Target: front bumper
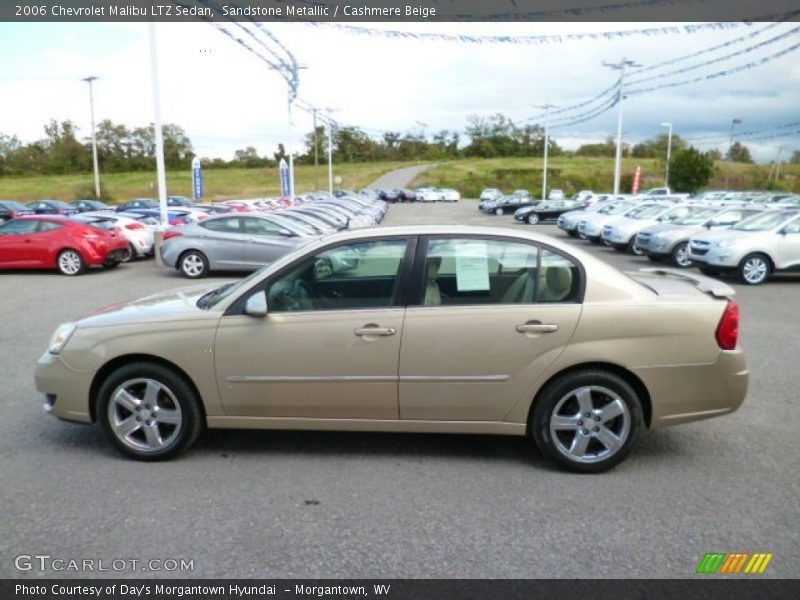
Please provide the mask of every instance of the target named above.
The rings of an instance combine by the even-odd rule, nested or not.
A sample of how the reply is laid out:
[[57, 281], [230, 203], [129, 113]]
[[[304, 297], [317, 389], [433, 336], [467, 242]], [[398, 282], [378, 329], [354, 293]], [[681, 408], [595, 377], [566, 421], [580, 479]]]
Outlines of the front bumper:
[[92, 373], [88, 371], [82, 371], [69, 367], [60, 356], [55, 355], [45, 352], [40, 358], [36, 366], [34, 373], [35, 384], [38, 391], [47, 397], [44, 407], [46, 412], [61, 419], [86, 423], [92, 422], [89, 405], [89, 394], [92, 378]]

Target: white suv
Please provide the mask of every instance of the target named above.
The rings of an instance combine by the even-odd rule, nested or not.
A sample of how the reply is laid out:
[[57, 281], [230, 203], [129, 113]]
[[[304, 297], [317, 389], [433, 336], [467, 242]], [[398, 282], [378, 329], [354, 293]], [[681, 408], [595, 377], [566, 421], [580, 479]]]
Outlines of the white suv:
[[800, 210], [771, 210], [743, 220], [731, 229], [704, 233], [691, 239], [689, 243], [689, 259], [697, 263], [703, 273], [712, 275], [727, 272], [734, 271], [743, 283], [751, 285], [761, 284], [775, 271], [800, 270]]

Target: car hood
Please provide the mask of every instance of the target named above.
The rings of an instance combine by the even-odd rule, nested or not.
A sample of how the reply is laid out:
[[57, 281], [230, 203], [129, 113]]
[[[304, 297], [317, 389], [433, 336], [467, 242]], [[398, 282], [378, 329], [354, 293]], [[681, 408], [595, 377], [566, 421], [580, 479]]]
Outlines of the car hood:
[[207, 311], [197, 307], [196, 302], [204, 294], [224, 284], [217, 282], [180, 288], [165, 292], [155, 294], [132, 301], [105, 306], [82, 318], [78, 322], [78, 327], [98, 327], [181, 320], [204, 319], [215, 316], [213, 311]]

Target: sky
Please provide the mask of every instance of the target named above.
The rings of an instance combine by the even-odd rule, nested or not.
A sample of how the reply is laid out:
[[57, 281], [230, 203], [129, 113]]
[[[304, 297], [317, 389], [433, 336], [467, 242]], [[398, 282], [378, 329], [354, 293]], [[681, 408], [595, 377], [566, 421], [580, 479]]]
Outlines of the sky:
[[[753, 33], [752, 41], [643, 74], [640, 78], [677, 69], [733, 52], [786, 32], [786, 39], [689, 73], [663, 78], [660, 82], [675, 81], [751, 62], [800, 42], [798, 23], [784, 23], [756, 35], [766, 24], [741, 25], [730, 29], [665, 35], [575, 40], [543, 45], [475, 44], [357, 35], [337, 27], [286, 23], [265, 24], [301, 62], [299, 96], [313, 105], [338, 109], [333, 116], [343, 124], [360, 126], [378, 137], [383, 130], [435, 132], [444, 128], [463, 132], [468, 115], [488, 116], [499, 112], [521, 123], [542, 112], [534, 106], [548, 103], [563, 107], [587, 100], [614, 83], [618, 74], [601, 63], [628, 57], [647, 67]], [[95, 120], [107, 119], [133, 127], [152, 123], [154, 111], [148, 26], [143, 23], [0, 23], [0, 132], [29, 142], [44, 137], [43, 125], [50, 119], [74, 121], [83, 137], [90, 134], [88, 85], [80, 79], [94, 75]], [[158, 23], [157, 30], [162, 120], [183, 126], [200, 156], [231, 159], [236, 149], [253, 146], [268, 155], [288, 136], [285, 81], [261, 60], [206, 23]], [[726, 149], [732, 119], [743, 120], [735, 129], [745, 131], [800, 121], [800, 49], [761, 66], [725, 77], [628, 97], [624, 107], [624, 140], [634, 143], [666, 131], [661, 122], [672, 122], [676, 133], [685, 137], [716, 135], [720, 138], [695, 142], [700, 147]], [[608, 23], [519, 23], [359, 24], [368, 27], [416, 32], [485, 35], [544, 35], [615, 31], [670, 26], [666, 23]], [[616, 134], [618, 112], [617, 107], [587, 122], [551, 131], [560, 146], [573, 150], [582, 143], [599, 142]], [[800, 136], [747, 143], [757, 161], [774, 161], [781, 144], [784, 158], [800, 147]], [[310, 116], [295, 110], [293, 141], [297, 145], [312, 128]]]

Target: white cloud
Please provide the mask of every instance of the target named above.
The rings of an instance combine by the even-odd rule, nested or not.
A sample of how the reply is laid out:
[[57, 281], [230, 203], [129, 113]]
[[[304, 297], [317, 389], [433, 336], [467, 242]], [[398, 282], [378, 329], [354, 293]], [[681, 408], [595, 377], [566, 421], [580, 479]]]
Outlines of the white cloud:
[[[615, 73], [601, 65], [602, 60], [616, 61], [625, 55], [649, 66], [753, 31], [743, 28], [689, 35], [577, 41], [548, 45], [474, 45], [356, 36], [331, 28], [292, 24], [266, 24], [307, 68], [301, 71], [300, 96], [317, 105], [339, 108], [336, 119], [372, 129], [406, 130], [423, 121], [429, 132], [445, 128], [463, 130], [467, 115], [501, 112], [519, 121], [537, 112], [533, 105], [548, 102], [563, 106], [589, 98], [615, 81]], [[42, 125], [51, 118], [73, 120], [89, 134], [88, 91], [80, 79], [91, 74], [102, 78], [95, 84], [96, 116], [137, 127], [153, 120], [147, 24], [108, 24], [90, 25], [3, 24], [0, 28], [0, 50], [6, 58], [0, 66], [0, 92], [5, 109], [0, 116], [0, 131], [31, 140], [42, 136]], [[163, 120], [184, 126], [200, 154], [230, 156], [235, 149], [251, 144], [268, 153], [286, 136], [286, 84], [254, 56], [203, 22], [158, 25]], [[634, 142], [662, 131], [658, 123], [667, 120], [675, 123], [676, 133], [727, 132], [732, 117], [743, 118], [746, 129], [799, 120], [800, 66], [793, 53], [782, 59], [735, 76], [630, 98], [626, 104], [626, 136]], [[424, 25], [425, 32], [526, 35], [639, 28], [648, 24], [620, 23], [449, 23]], [[568, 146], [578, 140], [600, 140], [616, 131], [616, 110], [556, 135]], [[759, 159], [772, 159], [780, 140], [752, 147]], [[297, 140], [311, 129], [311, 117], [301, 113], [296, 116]], [[750, 60], [747, 56], [697, 71], [708, 72]], [[422, 31], [423, 25], [403, 24], [405, 28]], [[13, 54], [2, 43], [5, 32], [8, 45], [14, 44]]]

